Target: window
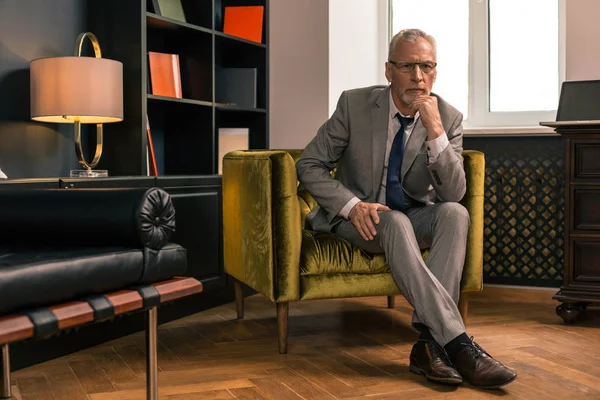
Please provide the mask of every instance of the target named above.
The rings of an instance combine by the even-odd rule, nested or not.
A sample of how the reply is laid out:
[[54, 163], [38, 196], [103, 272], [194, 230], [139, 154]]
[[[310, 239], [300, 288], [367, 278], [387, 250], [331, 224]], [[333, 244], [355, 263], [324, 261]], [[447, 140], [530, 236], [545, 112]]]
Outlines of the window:
[[434, 36], [437, 42], [438, 75], [433, 90], [461, 111], [465, 118], [464, 124], [467, 128], [490, 127], [522, 127], [539, 126], [539, 121], [555, 119], [561, 81], [563, 76], [562, 38], [562, 12], [564, 0], [419, 0], [390, 0], [390, 36], [405, 28], [419, 28]]

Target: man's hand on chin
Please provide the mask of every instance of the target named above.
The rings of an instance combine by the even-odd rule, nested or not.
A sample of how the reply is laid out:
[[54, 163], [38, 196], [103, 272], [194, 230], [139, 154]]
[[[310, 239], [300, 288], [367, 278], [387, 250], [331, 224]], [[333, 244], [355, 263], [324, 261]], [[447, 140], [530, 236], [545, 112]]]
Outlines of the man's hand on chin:
[[425, 95], [420, 95], [414, 99], [410, 105], [411, 115], [415, 115], [417, 111], [420, 113], [420, 118], [428, 134], [428, 141], [434, 140], [445, 133], [441, 120], [441, 117], [439, 111], [437, 98], [435, 96]]
[[373, 240], [377, 233], [375, 227], [379, 222], [379, 218], [378, 211], [386, 211], [391, 209], [384, 205], [377, 203], [370, 203], [361, 201], [353, 207], [349, 214], [349, 219], [356, 228], [364, 240], [369, 241]]

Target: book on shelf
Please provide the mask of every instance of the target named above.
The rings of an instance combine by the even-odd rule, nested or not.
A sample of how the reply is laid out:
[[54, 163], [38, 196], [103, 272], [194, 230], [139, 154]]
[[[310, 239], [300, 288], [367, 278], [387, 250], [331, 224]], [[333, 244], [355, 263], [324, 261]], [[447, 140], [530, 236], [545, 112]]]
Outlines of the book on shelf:
[[181, 0], [152, 0], [153, 9], [156, 14], [176, 20], [187, 23]]
[[224, 19], [223, 33], [246, 39], [255, 42], [262, 43], [263, 18], [264, 12], [264, 6], [225, 6]]
[[222, 176], [223, 158], [228, 152], [236, 150], [249, 150], [249, 128], [219, 128], [218, 131], [218, 174]]
[[152, 136], [150, 126], [149, 119], [147, 115], [146, 118], [147, 142], [147, 170], [149, 176], [158, 176], [158, 171], [156, 158]]
[[257, 68], [222, 68], [216, 70], [216, 90], [215, 99], [217, 103], [233, 105], [245, 108], [257, 108]]
[[179, 55], [166, 53], [154, 52], [148, 52], [151, 89], [152, 94], [178, 98], [182, 98], [182, 91], [181, 76], [179, 60]]

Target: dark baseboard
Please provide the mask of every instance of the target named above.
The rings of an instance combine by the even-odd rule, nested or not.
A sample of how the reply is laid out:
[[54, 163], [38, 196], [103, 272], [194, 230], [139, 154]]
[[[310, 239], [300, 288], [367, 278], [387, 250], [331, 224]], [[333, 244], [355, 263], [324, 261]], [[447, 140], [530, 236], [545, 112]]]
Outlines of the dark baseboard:
[[555, 287], [558, 289], [563, 284], [562, 280], [543, 279], [525, 278], [518, 278], [496, 277], [484, 276], [484, 288], [486, 284], [492, 284], [511, 285], [516, 286], [539, 287]]

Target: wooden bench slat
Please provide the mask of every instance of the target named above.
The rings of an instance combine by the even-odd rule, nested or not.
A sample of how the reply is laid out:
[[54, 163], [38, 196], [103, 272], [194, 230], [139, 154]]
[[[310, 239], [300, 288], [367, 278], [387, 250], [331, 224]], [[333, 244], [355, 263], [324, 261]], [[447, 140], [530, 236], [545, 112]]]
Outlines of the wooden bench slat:
[[[52, 311], [58, 320], [59, 329], [66, 329], [94, 321], [94, 311], [88, 303], [83, 301], [70, 301], [70, 302], [49, 306], [48, 309]], [[194, 278], [184, 277], [178, 277], [152, 284], [157, 290], [160, 296], [160, 302], [163, 303], [201, 292], [202, 284]], [[0, 344], [9, 343], [33, 337], [35, 332], [33, 324], [26, 315], [19, 314], [0, 317]], [[113, 305], [115, 314], [118, 315], [143, 309], [143, 300], [140, 294], [135, 290], [119, 290], [111, 293], [104, 294]]]
[[143, 299], [140, 294], [136, 291], [130, 290], [121, 290], [116, 292], [105, 295], [108, 299], [113, 305], [115, 315], [123, 314], [143, 308]]
[[48, 309], [54, 313], [58, 321], [59, 329], [64, 329], [94, 321], [94, 313], [92, 307], [87, 302], [75, 301], [47, 307]]
[[187, 296], [202, 292], [202, 283], [194, 279], [187, 279], [175, 278], [170, 280], [159, 282], [154, 285], [160, 295], [161, 303], [178, 299]]
[[33, 324], [27, 316], [23, 315], [8, 315], [0, 318], [0, 343], [2, 344], [22, 340], [34, 336], [34, 328]]

